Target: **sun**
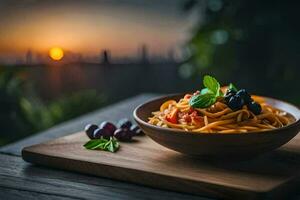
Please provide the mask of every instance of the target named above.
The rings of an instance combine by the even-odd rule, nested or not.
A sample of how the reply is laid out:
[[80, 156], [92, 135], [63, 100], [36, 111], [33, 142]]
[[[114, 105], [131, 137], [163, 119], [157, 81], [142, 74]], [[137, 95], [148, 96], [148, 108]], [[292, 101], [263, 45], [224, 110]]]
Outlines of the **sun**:
[[49, 54], [50, 58], [56, 61], [58, 61], [62, 59], [64, 55], [63, 49], [59, 47], [54, 47], [49, 50]]

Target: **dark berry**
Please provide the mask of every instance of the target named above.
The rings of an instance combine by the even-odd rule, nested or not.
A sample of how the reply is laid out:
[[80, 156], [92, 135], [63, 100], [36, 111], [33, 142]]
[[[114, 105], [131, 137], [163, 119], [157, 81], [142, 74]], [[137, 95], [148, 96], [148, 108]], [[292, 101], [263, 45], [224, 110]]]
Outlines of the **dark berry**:
[[130, 141], [132, 139], [132, 135], [131, 131], [125, 128], [118, 128], [120, 129], [116, 129], [114, 133], [114, 137], [120, 141]]
[[105, 121], [103, 121], [100, 125], [99, 127], [103, 129], [105, 129], [111, 133], [112, 135], [116, 129], [116, 126], [113, 124], [109, 122]]
[[99, 128], [97, 125], [92, 124], [88, 124], [87, 126], [86, 124], [84, 131], [85, 131], [87, 136], [91, 139], [93, 139], [93, 134], [95, 130]]
[[253, 101], [247, 105], [249, 110], [256, 115], [260, 114], [262, 110], [261, 105], [258, 103]]
[[231, 97], [228, 103], [228, 106], [233, 110], [238, 110], [242, 108], [244, 104], [244, 103], [243, 99], [239, 96], [237, 95], [235, 95]]
[[130, 141], [131, 140], [133, 135], [131, 131], [127, 129], [125, 129], [125, 134], [123, 136], [122, 141]]
[[142, 129], [138, 129], [135, 133], [135, 135], [139, 136], [144, 135], [144, 131], [143, 133]]
[[238, 95], [244, 100], [245, 104], [247, 104], [251, 102], [251, 97], [248, 92], [244, 89], [239, 90], [236, 94]]
[[140, 129], [139, 126], [138, 126], [135, 124], [134, 124], [130, 127], [130, 131], [135, 132], [139, 129]]
[[130, 129], [130, 128], [132, 125], [132, 123], [129, 119], [125, 118], [120, 120], [119, 119], [118, 126], [120, 128], [125, 128]]
[[114, 133], [114, 137], [119, 140], [123, 137], [124, 131], [123, 129], [116, 129]]
[[227, 89], [226, 94], [227, 95], [235, 95], [236, 93], [237, 92], [231, 89]]
[[226, 92], [225, 96], [224, 97], [224, 98], [227, 104], [229, 102], [230, 98], [236, 94], [237, 93], [233, 90], [228, 89]]
[[102, 137], [106, 139], [108, 139], [113, 136], [113, 133], [110, 133], [107, 129], [99, 128], [95, 130], [93, 134], [93, 137], [96, 139], [100, 139]]
[[231, 97], [235, 95], [230, 93], [229, 94], [225, 94], [224, 98], [226, 102], [227, 103], [228, 103]]
[[130, 128], [131, 133], [132, 131], [133, 136], [140, 135], [144, 134], [143, 133], [139, 126], [138, 126], [134, 124], [134, 126], [133, 124]]

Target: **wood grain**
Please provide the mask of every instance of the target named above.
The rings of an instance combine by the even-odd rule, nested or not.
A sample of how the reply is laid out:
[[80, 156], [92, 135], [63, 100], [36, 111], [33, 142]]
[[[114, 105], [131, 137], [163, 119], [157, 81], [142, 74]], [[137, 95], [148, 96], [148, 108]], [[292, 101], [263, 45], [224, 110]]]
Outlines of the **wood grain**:
[[0, 154], [0, 199], [21, 199], [25, 200], [34, 199], [74, 199], [109, 200], [113, 199], [132, 200], [150, 199], [151, 200], [169, 199], [176, 200], [188, 199], [195, 200], [208, 200], [205, 198], [192, 195], [166, 191], [118, 181], [76, 173], [75, 173], [32, 165], [23, 161], [20, 157]]
[[59, 196], [47, 194], [42, 194], [38, 192], [34, 192], [23, 190], [8, 188], [1, 188], [0, 193], [1, 199], [10, 200], [22, 200], [26, 199], [39, 200], [43, 199], [44, 200], [74, 200], [74, 198], [67, 197], [63, 196]]
[[147, 137], [139, 137], [135, 142], [129, 143], [122, 143], [120, 150], [116, 153], [112, 153], [101, 151], [86, 150], [82, 146], [88, 139], [83, 132], [81, 132], [41, 144], [28, 147], [23, 150], [23, 157], [26, 161], [38, 164], [105, 177], [137, 183], [160, 188], [178, 191], [224, 198], [268, 198], [286, 196], [297, 187], [299, 183], [300, 155], [300, 139], [299, 135], [283, 147], [276, 151], [253, 160], [235, 163], [210, 163], [180, 154], [165, 148], [155, 143]]

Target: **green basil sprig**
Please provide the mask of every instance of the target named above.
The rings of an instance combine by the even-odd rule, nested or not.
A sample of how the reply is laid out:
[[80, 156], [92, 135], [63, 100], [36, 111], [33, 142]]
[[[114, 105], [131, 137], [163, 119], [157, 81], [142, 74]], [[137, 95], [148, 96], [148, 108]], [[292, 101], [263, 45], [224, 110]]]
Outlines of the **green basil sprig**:
[[220, 85], [218, 81], [213, 77], [208, 75], [205, 75], [203, 79], [203, 85], [210, 91], [217, 96], [220, 94]]
[[206, 108], [212, 105], [216, 102], [218, 97], [220, 97], [224, 96], [220, 89], [220, 84], [214, 77], [207, 75], [205, 75], [203, 79], [203, 85], [207, 88], [202, 89], [200, 93], [200, 94], [192, 96], [192, 97], [189, 102], [190, 105], [195, 108]]
[[115, 152], [119, 149], [119, 145], [120, 146], [118, 142], [114, 137], [110, 137], [109, 141], [108, 139], [100, 138], [102, 139], [93, 139], [87, 142], [84, 146], [86, 149], [97, 150], [102, 150], [106, 151]]
[[202, 94], [193, 96], [190, 100], [189, 102], [192, 107], [197, 108], [204, 108], [209, 107], [209, 106], [214, 104], [216, 102], [216, 98], [214, 94], [210, 93], [205, 93], [207, 94]]
[[234, 84], [232, 83], [230, 83], [228, 89], [229, 89], [233, 91], [237, 92], [238, 90]]

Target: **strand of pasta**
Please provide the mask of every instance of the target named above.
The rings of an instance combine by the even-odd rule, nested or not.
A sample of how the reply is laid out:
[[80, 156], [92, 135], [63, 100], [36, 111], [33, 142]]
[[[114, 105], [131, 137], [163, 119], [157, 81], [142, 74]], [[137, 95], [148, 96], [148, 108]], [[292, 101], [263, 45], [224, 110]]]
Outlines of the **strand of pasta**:
[[201, 113], [205, 116], [207, 116], [211, 118], [216, 118], [226, 114], [232, 111], [231, 110], [230, 108], [227, 108], [222, 111], [216, 113], [212, 113], [208, 112], [203, 109], [196, 109], [198, 108], [194, 109], [198, 111]]
[[214, 122], [207, 125], [198, 129], [192, 130], [194, 132], [200, 132], [204, 130], [209, 128], [213, 128], [214, 126], [218, 126], [232, 123], [236, 120], [234, 119], [226, 119], [228, 120], [223, 120]]

